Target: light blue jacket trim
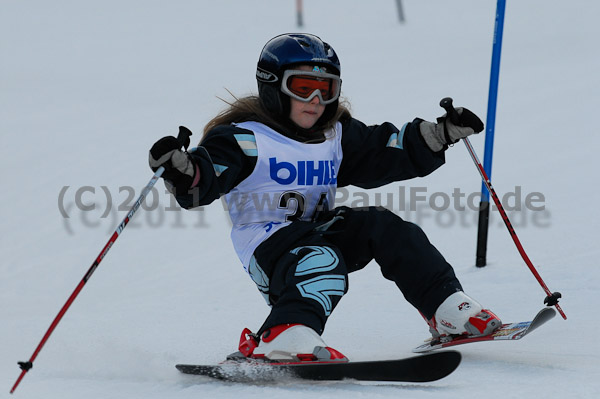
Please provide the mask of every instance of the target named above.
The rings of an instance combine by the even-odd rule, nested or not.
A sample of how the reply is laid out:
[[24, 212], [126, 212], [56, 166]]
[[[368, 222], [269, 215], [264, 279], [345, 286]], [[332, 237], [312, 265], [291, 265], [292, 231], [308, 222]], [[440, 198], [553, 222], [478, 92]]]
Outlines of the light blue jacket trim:
[[234, 136], [245, 155], [250, 156], [258, 156], [256, 141], [254, 135], [250, 134], [234, 134]]
[[214, 172], [215, 170], [215, 174], [218, 178], [227, 168], [228, 170], [228, 166], [221, 165], [217, 164], [213, 164]]
[[387, 145], [387, 147], [397, 148], [399, 149], [403, 149], [403, 139], [406, 127], [407, 127], [408, 123], [405, 123], [401, 129], [400, 132], [392, 134], [389, 139]]

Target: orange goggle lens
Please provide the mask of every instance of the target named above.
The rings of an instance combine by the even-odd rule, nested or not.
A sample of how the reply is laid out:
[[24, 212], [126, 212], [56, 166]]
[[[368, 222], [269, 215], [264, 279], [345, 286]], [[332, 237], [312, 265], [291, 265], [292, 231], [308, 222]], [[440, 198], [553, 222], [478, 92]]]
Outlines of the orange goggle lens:
[[337, 86], [338, 82], [332, 79], [323, 79], [312, 76], [294, 75], [295, 76], [290, 76], [287, 82], [287, 86], [290, 91], [300, 97], [307, 98], [314, 93], [315, 90], [319, 90], [324, 101], [326, 101], [335, 97], [338, 93]]

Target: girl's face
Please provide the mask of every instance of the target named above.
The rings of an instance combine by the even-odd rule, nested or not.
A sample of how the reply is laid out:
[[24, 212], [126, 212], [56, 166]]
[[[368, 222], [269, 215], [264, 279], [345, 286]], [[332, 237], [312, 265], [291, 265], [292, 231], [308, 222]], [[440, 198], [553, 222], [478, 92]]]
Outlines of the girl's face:
[[316, 95], [310, 102], [303, 102], [290, 97], [290, 119], [298, 126], [305, 129], [309, 129], [315, 125], [315, 124], [323, 114], [325, 109], [325, 105], [321, 104], [319, 99]]
[[[305, 129], [309, 129], [314, 126], [317, 121], [323, 114], [325, 109], [325, 105], [321, 104], [318, 96], [314, 96], [310, 102], [304, 102], [290, 97], [290, 113], [289, 118], [298, 126]], [[312, 67], [307, 65], [303, 65], [296, 68], [298, 70], [311, 71]]]

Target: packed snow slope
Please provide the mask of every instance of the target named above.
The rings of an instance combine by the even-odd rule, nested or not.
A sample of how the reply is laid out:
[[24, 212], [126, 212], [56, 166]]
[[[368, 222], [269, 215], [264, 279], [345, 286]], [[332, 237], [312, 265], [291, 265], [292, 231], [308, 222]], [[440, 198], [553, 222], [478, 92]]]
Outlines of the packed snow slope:
[[[304, 27], [297, 28], [294, 2], [277, 0], [231, 1], [23, 1], [3, 1], [0, 14], [0, 118], [2, 187], [0, 257], [0, 390], [7, 394], [19, 373], [16, 361], [28, 359], [52, 321], [151, 176], [147, 163], [148, 148], [160, 137], [176, 133], [179, 124], [193, 129], [196, 143], [206, 122], [226, 105], [220, 100], [255, 92], [254, 66], [264, 43], [277, 34], [300, 30], [320, 35], [335, 48], [342, 62], [343, 94], [351, 104], [354, 116], [371, 125], [389, 120], [399, 126], [415, 117], [433, 120], [443, 113], [437, 102], [446, 95], [485, 118], [495, 11], [495, 1], [403, 1], [406, 23], [399, 24], [395, 1], [304, 1]], [[598, 339], [599, 260], [596, 161], [600, 140], [598, 129], [600, 51], [599, 1], [507, 1], [492, 181], [506, 203], [523, 245], [551, 290], [562, 292], [567, 321], [557, 318], [521, 341], [461, 346], [464, 362], [452, 376], [429, 384], [366, 384], [355, 382], [273, 384], [269, 386], [229, 384], [179, 375], [175, 363], [215, 363], [236, 349], [242, 327], [257, 329], [269, 311], [239, 262], [229, 241], [229, 223], [220, 201], [197, 212], [182, 211], [173, 205], [161, 181], [146, 206], [127, 227], [55, 331], [16, 392], [19, 398], [245, 398], [368, 397], [372, 398], [511, 397], [591, 398], [600, 396], [600, 368]], [[475, 268], [476, 212], [472, 209], [481, 185], [477, 172], [462, 143], [447, 151], [447, 164], [429, 177], [369, 191], [340, 190], [340, 203], [357, 206], [382, 202], [403, 217], [419, 223], [455, 269], [467, 292], [508, 321], [529, 320], [543, 305], [544, 292], [524, 264], [495, 211], [490, 229], [487, 268]], [[350, 290], [331, 317], [323, 337], [329, 344], [355, 360], [404, 357], [429, 334], [423, 320], [374, 264], [350, 276]], [[485, 136], [471, 138], [481, 158]]]

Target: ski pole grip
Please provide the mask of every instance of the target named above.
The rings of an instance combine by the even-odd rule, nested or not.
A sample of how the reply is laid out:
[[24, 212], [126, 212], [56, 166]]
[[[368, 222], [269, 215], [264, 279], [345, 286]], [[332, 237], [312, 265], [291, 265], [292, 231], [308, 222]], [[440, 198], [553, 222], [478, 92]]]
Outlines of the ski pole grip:
[[453, 106], [453, 99], [450, 97], [444, 97], [440, 102], [440, 106], [445, 109], [449, 118], [452, 123], [456, 125], [460, 125], [459, 118], [459, 116], [456, 110]]
[[190, 137], [192, 133], [189, 129], [184, 126], [179, 126], [179, 132], [177, 138], [177, 139], [180, 144], [186, 151], [189, 146], [190, 142]]
[[546, 304], [548, 306], [554, 306], [558, 304], [558, 299], [562, 297], [561, 293], [559, 292], [555, 292], [550, 295], [547, 296], [544, 300], [544, 304]]

